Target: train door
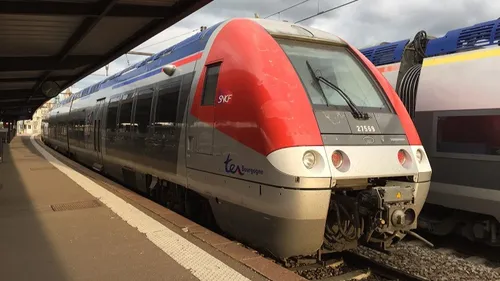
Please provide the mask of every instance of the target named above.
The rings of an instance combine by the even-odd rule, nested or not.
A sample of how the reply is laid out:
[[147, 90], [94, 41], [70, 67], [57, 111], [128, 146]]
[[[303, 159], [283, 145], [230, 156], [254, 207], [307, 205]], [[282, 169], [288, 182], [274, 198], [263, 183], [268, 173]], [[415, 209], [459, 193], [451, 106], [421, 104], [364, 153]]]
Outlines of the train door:
[[55, 115], [54, 121], [55, 125], [54, 136], [56, 150], [58, 146], [59, 148], [59, 140], [60, 128], [61, 126], [59, 122], [59, 111], [57, 111]]
[[[196, 156], [213, 155], [214, 126], [215, 116], [215, 98], [220, 67], [220, 63], [206, 65], [206, 68], [201, 99], [199, 105], [192, 105], [198, 109], [200, 118], [204, 120], [197, 120], [206, 123], [206, 126], [192, 126], [192, 123], [188, 130], [187, 147], [187, 157], [188, 161], [187, 163], [189, 167], [195, 167], [198, 157]], [[197, 102], [196, 99], [192, 102]]]
[[95, 160], [94, 168], [101, 170], [103, 165], [102, 156], [102, 135], [103, 113], [105, 105], [105, 98], [104, 98], [97, 100], [97, 101], [93, 111], [94, 113], [93, 128], [94, 126], [93, 135], [93, 148], [95, 155], [96, 162]]
[[74, 138], [75, 127], [74, 114], [72, 110], [73, 102], [73, 97], [71, 97], [69, 109], [68, 114], [68, 120], [66, 130], [66, 140], [68, 149], [68, 153], [70, 156], [72, 152], [70, 149], [70, 138]]
[[152, 120], [151, 122], [152, 103], [154, 96], [154, 88], [148, 88], [139, 91], [135, 97], [133, 122], [134, 126], [132, 129], [132, 142], [134, 149], [133, 160], [136, 165], [136, 170], [139, 170], [139, 166], [145, 167], [152, 164], [150, 160], [156, 155], [152, 150], [151, 143]]

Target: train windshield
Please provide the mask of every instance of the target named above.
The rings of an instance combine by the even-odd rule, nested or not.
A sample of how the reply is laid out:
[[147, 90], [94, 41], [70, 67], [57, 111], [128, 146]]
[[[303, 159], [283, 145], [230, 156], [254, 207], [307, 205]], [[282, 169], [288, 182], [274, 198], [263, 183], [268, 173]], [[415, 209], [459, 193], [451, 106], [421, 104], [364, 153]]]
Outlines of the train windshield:
[[286, 53], [301, 79], [309, 95], [313, 105], [336, 106], [349, 106], [348, 101], [340, 95], [338, 91], [321, 83], [318, 84], [308, 64], [309, 64], [316, 75], [323, 77], [343, 91], [349, 98], [355, 106], [366, 109], [387, 109], [387, 104], [379, 91], [371, 79], [363, 69], [361, 65], [345, 47], [283, 39], [276, 39]]

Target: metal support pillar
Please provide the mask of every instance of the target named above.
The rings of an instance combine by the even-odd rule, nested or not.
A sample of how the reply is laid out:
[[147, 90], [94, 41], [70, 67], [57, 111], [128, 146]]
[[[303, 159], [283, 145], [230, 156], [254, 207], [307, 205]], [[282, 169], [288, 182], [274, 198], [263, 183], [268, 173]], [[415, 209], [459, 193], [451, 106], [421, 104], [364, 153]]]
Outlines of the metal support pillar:
[[2, 136], [0, 133], [0, 163], [3, 163], [3, 143], [4, 141]]
[[11, 130], [12, 124], [12, 123], [9, 119], [8, 123], [7, 132], [7, 143], [10, 143], [11, 139], [11, 135], [12, 129]]
[[17, 120], [14, 120], [12, 126], [13, 133], [13, 137], [15, 137], [17, 134]]
[[4, 142], [6, 142], [5, 138], [6, 136], [6, 134], [4, 132], [0, 131], [0, 163], [4, 162], [3, 161], [4, 156], [3, 155], [3, 150]]

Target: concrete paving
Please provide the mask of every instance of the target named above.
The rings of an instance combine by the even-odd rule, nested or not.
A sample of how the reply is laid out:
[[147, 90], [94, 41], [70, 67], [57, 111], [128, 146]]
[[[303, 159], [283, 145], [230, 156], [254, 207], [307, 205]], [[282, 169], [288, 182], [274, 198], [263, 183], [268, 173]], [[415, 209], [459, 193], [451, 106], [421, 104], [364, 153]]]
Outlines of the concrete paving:
[[[199, 280], [192, 273], [152, 242], [144, 235], [91, 195], [75, 182], [48, 162], [33, 145], [28, 137], [15, 137], [10, 144], [4, 146], [4, 162], [0, 164], [0, 280], [183, 280]], [[250, 280], [266, 280], [262, 276], [243, 266], [236, 270]]]

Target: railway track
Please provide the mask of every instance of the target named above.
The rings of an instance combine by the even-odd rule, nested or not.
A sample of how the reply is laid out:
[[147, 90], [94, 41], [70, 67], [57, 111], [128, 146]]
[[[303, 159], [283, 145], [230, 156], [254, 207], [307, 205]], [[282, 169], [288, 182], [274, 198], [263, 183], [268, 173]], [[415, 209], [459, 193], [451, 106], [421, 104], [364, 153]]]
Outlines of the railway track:
[[[500, 270], [500, 254], [499, 256], [500, 246], [493, 247], [483, 243], [471, 241], [465, 238], [453, 235], [443, 236], [438, 236], [426, 233], [421, 233], [421, 235], [434, 244], [438, 251], [447, 252], [451, 253], [457, 256], [462, 256], [463, 258], [477, 261], [481, 260], [490, 266], [496, 266]], [[421, 245], [420, 241], [411, 238], [406, 241], [417, 245]]]
[[394, 251], [389, 254], [374, 251], [360, 246], [355, 252], [365, 255], [371, 260], [400, 270], [407, 273], [427, 278], [427, 280], [446, 281], [460, 281], [464, 280], [485, 281], [500, 281], [500, 264], [491, 261], [484, 257], [476, 256], [477, 252], [473, 254], [465, 254], [448, 247], [438, 247], [431, 248], [421, 241], [408, 239], [407, 241], [404, 240], [396, 245]]
[[346, 251], [346, 252], [335, 254], [329, 254], [323, 255], [320, 261], [313, 259], [309, 260], [303, 259], [291, 264], [285, 265], [288, 269], [309, 280], [322, 281], [373, 280], [397, 280], [420, 281], [426, 281], [428, 279], [402, 271], [393, 267], [375, 261], [363, 255], [354, 252]]
[[[495, 272], [499, 274], [499, 281], [500, 279], [500, 255], [498, 254], [500, 249], [497, 247], [490, 247], [486, 245], [470, 241], [462, 237], [448, 236], [443, 237], [426, 235], [428, 236], [425, 237], [435, 245], [434, 251], [438, 253], [461, 259], [470, 263], [490, 268]], [[405, 243], [419, 247], [423, 247], [424, 246], [420, 240], [408, 239]]]

